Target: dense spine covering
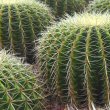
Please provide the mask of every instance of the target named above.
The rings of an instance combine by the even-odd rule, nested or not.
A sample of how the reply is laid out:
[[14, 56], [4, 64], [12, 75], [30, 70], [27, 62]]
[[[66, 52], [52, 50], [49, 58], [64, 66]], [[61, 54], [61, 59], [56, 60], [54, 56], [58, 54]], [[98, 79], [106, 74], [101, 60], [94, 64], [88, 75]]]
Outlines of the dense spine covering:
[[1, 52], [0, 50], [0, 109], [3, 110], [44, 110], [43, 107], [42, 102], [41, 104], [43, 97], [42, 90], [38, 83], [36, 79], [36, 75], [32, 72], [32, 68], [21, 63], [21, 61], [13, 56], [2, 50]]
[[36, 39], [40, 36], [40, 32], [44, 30], [46, 26], [48, 26], [52, 20], [52, 16], [48, 8], [44, 5], [38, 2], [31, 1], [27, 0], [20, 0], [16, 1], [12, 0], [7, 0], [9, 1], [2, 0], [0, 3], [0, 41], [1, 47], [6, 49], [10, 49], [18, 56], [25, 57], [27, 61], [27, 62], [32, 63], [35, 61], [35, 39]]
[[91, 14], [85, 13], [87, 14], [77, 15], [73, 16], [75, 17], [70, 17], [66, 20], [63, 20], [49, 29], [48, 32], [44, 33], [44, 37], [40, 39], [40, 45], [38, 49], [39, 65], [40, 69], [39, 70], [46, 80], [46, 84], [50, 87], [50, 92], [52, 92], [52, 95], [56, 95], [60, 98], [62, 103], [67, 103], [68, 101], [68, 95], [72, 99], [72, 103], [79, 109], [80, 108], [87, 107], [91, 110], [93, 106], [91, 105], [97, 106], [101, 106], [101, 107], [109, 105], [110, 97], [109, 93], [110, 89], [110, 68], [109, 70], [110, 62], [110, 15], [108, 14], [100, 15], [102, 14]]
[[88, 11], [91, 12], [99, 12], [103, 13], [106, 12], [110, 12], [110, 0], [95, 0], [91, 1], [91, 2], [88, 6]]
[[65, 16], [63, 15], [67, 13], [71, 15], [72, 15], [76, 12], [80, 12], [84, 10], [85, 6], [87, 6], [88, 3], [87, 0], [39, 0], [41, 1], [48, 4], [51, 8], [52, 6], [53, 12], [54, 13], [56, 17], [60, 17]]

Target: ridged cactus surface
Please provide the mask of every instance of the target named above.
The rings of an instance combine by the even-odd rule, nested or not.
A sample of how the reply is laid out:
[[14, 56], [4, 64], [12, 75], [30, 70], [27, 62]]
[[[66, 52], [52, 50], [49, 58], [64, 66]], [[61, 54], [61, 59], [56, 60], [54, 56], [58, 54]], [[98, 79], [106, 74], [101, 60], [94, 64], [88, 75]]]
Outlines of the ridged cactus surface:
[[36, 2], [33, 0], [0, 0], [0, 47], [12, 50], [17, 56], [21, 56], [26, 58], [27, 62], [32, 63], [35, 61], [35, 44], [34, 40], [38, 38], [41, 31], [42, 31], [46, 28], [45, 27], [49, 25], [51, 20], [52, 20], [52, 16], [50, 13], [49, 9], [44, 5], [38, 2]]
[[103, 13], [108, 11], [109, 13], [110, 11], [110, 0], [94, 0], [89, 4], [88, 9], [91, 13], [92, 11], [99, 12]]
[[109, 69], [110, 63], [110, 15], [108, 14], [100, 15], [102, 14], [92, 14], [84, 13], [86, 14], [76, 15], [73, 17], [69, 17], [68, 19], [64, 20], [50, 28], [45, 34], [44, 32], [43, 38], [40, 39], [40, 45], [38, 49], [39, 64], [40, 69], [39, 70], [43, 76], [46, 82], [46, 83], [50, 89], [51, 95], [57, 95], [62, 103], [68, 102], [68, 96], [72, 99], [72, 103], [79, 109], [80, 108], [87, 107], [91, 110], [93, 104], [95, 106], [100, 106], [102, 107], [108, 105], [109, 105], [110, 97], [110, 81], [109, 83], [110, 77], [110, 67]]
[[8, 54], [7, 55], [5, 51], [0, 51], [0, 109], [3, 110], [45, 110], [42, 107], [41, 101], [43, 97], [42, 96], [42, 91], [38, 85], [36, 78], [36, 77], [33, 72], [32, 73], [31, 67], [27, 67], [21, 63], [21, 61], [12, 56]]
[[48, 4], [53, 10], [54, 13], [56, 17], [61, 17], [65, 14], [67, 13], [71, 15], [75, 14], [73, 13], [75, 12], [79, 12], [83, 11], [88, 2], [85, 0], [40, 0], [38, 1], [43, 1], [43, 2]]

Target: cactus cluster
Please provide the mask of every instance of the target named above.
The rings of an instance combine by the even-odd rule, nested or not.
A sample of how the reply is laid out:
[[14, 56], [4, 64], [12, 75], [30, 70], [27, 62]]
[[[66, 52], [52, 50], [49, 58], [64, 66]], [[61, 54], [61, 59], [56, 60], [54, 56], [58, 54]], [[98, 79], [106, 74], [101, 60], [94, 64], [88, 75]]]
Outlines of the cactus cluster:
[[43, 34], [43, 37], [39, 40], [40, 44], [38, 48], [39, 67], [39, 71], [42, 75], [44, 78], [47, 85], [50, 89], [52, 95], [57, 95], [60, 99], [62, 103], [68, 102], [68, 98], [73, 100], [72, 101], [73, 105], [75, 105], [78, 109], [80, 108], [87, 107], [91, 110], [93, 103], [96, 107], [97, 106], [103, 107], [109, 105], [110, 97], [110, 81], [109, 83], [110, 77], [110, 67], [109, 69], [110, 63], [110, 15], [108, 14], [89, 14], [87, 13], [79, 15], [77, 13], [74, 17], [70, 17], [51, 27], [47, 32]]
[[28, 68], [25, 64], [24, 66], [21, 61], [15, 57], [9, 54], [7, 54], [7, 52], [2, 50], [1, 52], [0, 50], [0, 109], [3, 110], [43, 110], [43, 107], [41, 103], [43, 98], [42, 94], [42, 90], [41, 89], [39, 85], [38, 87], [38, 83], [36, 79], [36, 75], [32, 73], [32, 68], [28, 66]]
[[27, 61], [27, 62], [32, 63], [35, 61], [35, 44], [34, 40], [38, 38], [40, 33], [40, 32], [44, 30], [46, 26], [48, 26], [52, 20], [53, 17], [52, 16], [49, 9], [44, 5], [40, 3], [33, 0], [0, 0], [0, 47], [3, 48], [12, 50], [17, 56], [25, 57]]
[[52, 6], [53, 12], [54, 13], [56, 17], [62, 17], [66, 12], [71, 15], [75, 14], [73, 13], [75, 12], [79, 12], [83, 11], [84, 8], [87, 4], [88, 3], [87, 0], [39, 0], [42, 1], [45, 3], [47, 3], [51, 8]]
[[88, 7], [89, 12], [99, 12], [103, 13], [106, 12], [110, 12], [110, 0], [95, 0], [91, 2]]

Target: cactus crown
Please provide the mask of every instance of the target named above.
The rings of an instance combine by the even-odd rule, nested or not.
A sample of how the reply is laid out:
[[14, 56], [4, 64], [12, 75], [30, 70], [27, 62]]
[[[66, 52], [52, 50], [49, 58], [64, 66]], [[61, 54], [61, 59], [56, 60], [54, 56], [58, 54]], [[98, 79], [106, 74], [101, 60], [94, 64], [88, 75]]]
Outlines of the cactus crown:
[[23, 3], [28, 4], [32, 3], [32, 4], [36, 2], [34, 0], [28, 1], [30, 0], [0, 0], [0, 3], [3, 4], [15, 4], [19, 3], [17, 4], [21, 3], [19, 4]]
[[110, 7], [109, 3], [110, 5], [110, 0], [95, 0], [91, 1], [91, 2], [88, 7], [88, 11], [90, 12], [94, 11], [95, 12], [99, 12], [103, 13], [108, 11], [109, 13], [110, 11]]
[[33, 63], [35, 60], [35, 39], [36, 39], [40, 36], [40, 32], [42, 31], [49, 25], [53, 18], [51, 14], [49, 9], [44, 5], [38, 2], [36, 2], [33, 0], [32, 1], [26, 0], [2, 0], [0, 3], [0, 28], [0, 44], [2, 48], [9, 49], [13, 51], [16, 55], [21, 57], [25, 57], [28, 63]]
[[4, 51], [0, 51], [0, 109], [3, 110], [42, 110], [41, 107], [42, 109], [41, 99], [43, 98], [42, 95], [42, 91], [38, 85], [37, 80], [36, 82], [36, 77], [32, 72], [31, 67], [26, 67], [26, 66], [22, 64], [20, 60], [16, 58], [11, 55], [5, 53], [7, 52]]
[[110, 79], [110, 68], [109, 70], [110, 60], [110, 15], [108, 14], [100, 15], [102, 14], [91, 14], [85, 13], [87, 14], [76, 15], [60, 22], [52, 27], [43, 35], [44, 37], [40, 39], [40, 45], [38, 49], [39, 56], [39, 65], [40, 69], [39, 70], [42, 74], [46, 80], [47, 85], [50, 87], [50, 92], [52, 92], [52, 95], [57, 93], [58, 98], [60, 98], [62, 103], [68, 102], [68, 93], [72, 101], [73, 105], [75, 104], [77, 108], [89, 107], [90, 110], [92, 107], [93, 102], [95, 106], [104, 106], [109, 104], [110, 97], [109, 93], [110, 89], [109, 85], [110, 85], [109, 81]]
[[[73, 17], [69, 18], [68, 22], [70, 22], [71, 19], [72, 24], [76, 25], [77, 27], [80, 26], [88, 27], [91, 26], [100, 26], [109, 25], [110, 21], [108, 14], [107, 13], [105, 17], [105, 13], [104, 15], [92, 13], [93, 14], [85, 13], [84, 14], [78, 15], [76, 14], [74, 17], [73, 19]], [[67, 23], [67, 20], [66, 21]]]

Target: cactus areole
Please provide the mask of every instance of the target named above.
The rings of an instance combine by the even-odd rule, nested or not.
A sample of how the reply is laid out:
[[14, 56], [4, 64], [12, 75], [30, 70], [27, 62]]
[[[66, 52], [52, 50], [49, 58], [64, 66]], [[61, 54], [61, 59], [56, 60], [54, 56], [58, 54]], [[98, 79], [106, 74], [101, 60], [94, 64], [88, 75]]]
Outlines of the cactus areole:
[[17, 56], [25, 57], [27, 61], [27, 62], [32, 63], [35, 61], [35, 44], [34, 40], [38, 38], [40, 36], [40, 32], [43, 31], [44, 27], [49, 25], [50, 21], [51, 19], [52, 21], [52, 17], [48, 8], [44, 5], [38, 2], [34, 2], [34, 0], [0, 0], [0, 44], [2, 48], [9, 49], [13, 51]]
[[40, 39], [40, 45], [38, 50], [39, 56], [39, 64], [40, 70], [39, 70], [45, 78], [47, 84], [56, 96], [56, 93], [63, 103], [64, 103], [68, 101], [68, 95], [69, 93], [72, 100], [73, 105], [76, 105], [77, 108], [81, 108], [86, 107], [92, 108], [92, 105], [97, 106], [104, 106], [109, 105], [110, 97], [110, 81], [109, 83], [110, 77], [110, 15], [108, 14], [100, 15], [102, 14], [92, 14], [84, 13], [86, 14], [76, 15], [65, 20], [63, 20], [49, 29], [48, 32], [44, 33], [44, 37]]

